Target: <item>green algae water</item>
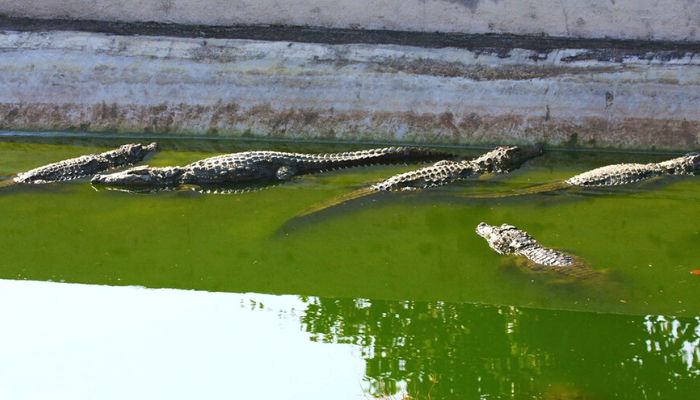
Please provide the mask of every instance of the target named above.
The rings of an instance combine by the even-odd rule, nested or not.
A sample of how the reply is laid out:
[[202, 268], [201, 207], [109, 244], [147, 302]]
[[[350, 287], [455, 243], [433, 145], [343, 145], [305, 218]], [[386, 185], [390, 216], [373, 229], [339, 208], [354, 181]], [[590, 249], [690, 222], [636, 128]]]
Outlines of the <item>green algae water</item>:
[[[23, 312], [18, 299], [38, 298], [53, 290], [77, 293], [87, 284], [100, 289], [83, 295], [85, 303], [123, 286], [192, 291], [240, 306], [226, 341], [240, 342], [260, 337], [258, 357], [274, 359], [260, 364], [252, 354], [238, 369], [248, 371], [236, 391], [212, 377], [210, 391], [219, 386], [219, 397], [244, 393], [240, 386], [303, 380], [309, 376], [331, 381], [333, 389], [306, 390], [306, 398], [531, 399], [691, 399], [700, 389], [700, 277], [690, 272], [700, 268], [700, 177], [670, 177], [614, 189], [552, 192], [510, 197], [480, 198], [491, 194], [506, 194], [536, 185], [558, 181], [593, 168], [611, 163], [660, 161], [676, 155], [550, 152], [512, 173], [422, 192], [373, 195], [297, 219], [311, 206], [420, 165], [371, 166], [300, 177], [286, 183], [233, 194], [207, 194], [186, 190], [138, 194], [95, 188], [84, 180], [64, 184], [0, 188], [0, 285], [21, 293], [4, 301], [1, 311]], [[528, 231], [544, 245], [572, 252], [601, 273], [599, 279], [576, 282], [560, 282], [514, 268], [512, 260], [495, 254], [473, 230], [481, 221], [491, 224], [509, 223]], [[128, 140], [7, 136], [0, 140], [0, 179], [54, 161], [108, 149]], [[368, 147], [183, 140], [161, 142], [162, 150], [146, 162], [153, 166], [180, 165], [222, 153], [259, 149], [305, 152], [345, 151]], [[293, 330], [301, 342], [315, 344], [300, 354], [297, 343], [278, 347], [290, 333], [275, 332], [275, 326]], [[208, 305], [210, 319], [200, 324], [232, 318], [219, 305]], [[328, 377], [317, 364], [330, 355], [340, 373]], [[273, 313], [248, 305], [251, 297], [279, 304]], [[59, 283], [19, 290], [20, 281], [50, 281]], [[187, 378], [169, 398], [191, 394]], [[15, 385], [0, 385], [0, 393], [24, 393]], [[180, 294], [158, 301], [188, 304]], [[284, 397], [282, 392], [258, 392], [260, 398]], [[9, 330], [21, 338], [24, 327], [20, 322]], [[456, 149], [461, 156], [475, 156], [481, 151]], [[127, 289], [116, 292], [127, 301], [135, 296]], [[201, 333], [190, 336], [193, 341], [208, 341]], [[207, 363], [207, 358], [195, 357], [193, 363]], [[126, 316], [118, 312], [110, 317], [115, 321]], [[131, 357], [137, 360], [144, 354], [135, 350]], [[40, 311], [27, 310], [29, 320]], [[137, 305], [128, 314], [140, 315]], [[270, 368], [271, 362], [289, 367]]]

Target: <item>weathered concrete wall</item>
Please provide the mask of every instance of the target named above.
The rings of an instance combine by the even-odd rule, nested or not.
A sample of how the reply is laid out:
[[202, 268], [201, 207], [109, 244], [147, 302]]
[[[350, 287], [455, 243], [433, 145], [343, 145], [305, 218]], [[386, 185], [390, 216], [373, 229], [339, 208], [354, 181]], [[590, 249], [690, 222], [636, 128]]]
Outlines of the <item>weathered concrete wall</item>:
[[0, 2], [0, 14], [45, 18], [89, 19], [117, 21], [152, 21], [210, 25], [261, 24], [299, 25], [338, 28], [379, 29], [434, 32], [502, 33], [599, 38], [603, 37], [663, 40], [700, 40], [700, 2], [691, 0], [420, 0], [222, 0], [4, 0]]
[[527, 143], [543, 141], [551, 144], [628, 148], [687, 149], [700, 147], [700, 58], [698, 54], [674, 51], [643, 52], [607, 50], [557, 49], [544, 52], [520, 49], [435, 49], [390, 45], [338, 45], [222, 39], [197, 39], [110, 35], [74, 32], [5, 32], [0, 35], [0, 129], [117, 131], [181, 134], [238, 135], [355, 140], [390, 140], [450, 143]]

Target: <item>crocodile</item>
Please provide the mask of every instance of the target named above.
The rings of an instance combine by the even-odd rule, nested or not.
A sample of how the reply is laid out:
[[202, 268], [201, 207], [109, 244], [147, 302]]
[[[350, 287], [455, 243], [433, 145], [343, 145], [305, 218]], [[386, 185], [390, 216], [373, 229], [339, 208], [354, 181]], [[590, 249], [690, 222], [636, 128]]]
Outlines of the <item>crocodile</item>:
[[564, 181], [565, 185], [580, 187], [593, 187], [616, 186], [629, 184], [646, 180], [656, 177], [666, 175], [691, 175], [700, 170], [700, 153], [696, 152], [662, 162], [642, 164], [636, 163], [618, 164], [601, 167], [572, 177]]
[[449, 160], [441, 160], [432, 165], [392, 176], [382, 181], [340, 196], [319, 204], [315, 205], [296, 216], [303, 217], [357, 199], [380, 192], [392, 192], [413, 191], [443, 186], [458, 181], [465, 180], [487, 174], [498, 174], [507, 173], [519, 167], [525, 162], [542, 154], [542, 148], [539, 144], [525, 148], [514, 146], [506, 146], [498, 147], [474, 159], [457, 161]]
[[476, 228], [476, 233], [485, 239], [490, 247], [500, 255], [515, 255], [523, 258], [527, 261], [521, 264], [523, 268], [529, 271], [554, 273], [568, 278], [587, 279], [599, 276], [601, 272], [593, 269], [588, 266], [579, 258], [564, 252], [545, 247], [535, 240], [530, 234], [506, 223], [499, 226], [490, 225], [481, 221]]
[[648, 180], [654, 178], [667, 175], [693, 175], [700, 170], [700, 153], [696, 152], [661, 162], [653, 163], [626, 163], [609, 165], [597, 168], [574, 176], [563, 181], [540, 185], [509, 193], [471, 196], [481, 198], [506, 197], [548, 192], [573, 188], [589, 188], [612, 187], [620, 186]]
[[112, 168], [133, 164], [142, 160], [157, 149], [157, 143], [152, 143], [147, 145], [137, 144], [125, 144], [116, 149], [97, 154], [90, 154], [60, 161], [36, 168], [19, 174], [13, 178], [13, 183], [26, 184], [42, 184], [72, 180], [96, 174]]
[[515, 146], [505, 146], [496, 148], [472, 160], [453, 161], [449, 160], [442, 160], [430, 166], [396, 175], [370, 186], [371, 191], [410, 191], [446, 185], [458, 181], [485, 174], [499, 174], [509, 172], [517, 168], [526, 161], [542, 154], [542, 146], [534, 146], [528, 149]]
[[114, 173], [97, 175], [91, 180], [94, 184], [141, 189], [173, 188], [182, 185], [210, 186], [244, 184], [287, 180], [295, 176], [334, 169], [376, 164], [452, 157], [450, 153], [415, 147], [388, 147], [374, 149], [340, 153], [310, 154], [269, 151], [252, 151], [227, 154], [200, 160], [181, 167], [158, 167], [140, 166]]

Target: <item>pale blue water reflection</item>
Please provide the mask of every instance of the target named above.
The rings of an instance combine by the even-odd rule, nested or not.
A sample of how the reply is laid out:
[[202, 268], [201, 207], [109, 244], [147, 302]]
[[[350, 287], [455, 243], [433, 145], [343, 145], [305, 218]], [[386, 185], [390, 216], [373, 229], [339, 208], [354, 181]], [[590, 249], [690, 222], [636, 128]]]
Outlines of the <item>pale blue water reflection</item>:
[[0, 399], [13, 399], [304, 399], [363, 398], [363, 362], [352, 345], [329, 346], [309, 341], [310, 335], [300, 330], [296, 312], [303, 312], [305, 305], [297, 297], [250, 294], [227, 294], [177, 290], [153, 290], [134, 287], [115, 287], [0, 280]]

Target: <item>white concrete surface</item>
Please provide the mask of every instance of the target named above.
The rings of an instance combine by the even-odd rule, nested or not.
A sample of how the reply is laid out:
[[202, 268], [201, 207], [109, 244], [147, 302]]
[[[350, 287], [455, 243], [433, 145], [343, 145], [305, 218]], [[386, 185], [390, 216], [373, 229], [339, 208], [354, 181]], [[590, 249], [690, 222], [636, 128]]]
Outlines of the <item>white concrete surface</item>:
[[117, 21], [151, 21], [219, 25], [242, 24], [275, 24], [343, 28], [483, 33], [545, 34], [555, 36], [599, 38], [603, 37], [666, 40], [700, 40], [700, 2], [692, 0], [400, 0], [184, 0], [1, 0], [0, 14], [45, 18], [91, 19]]
[[32, 33], [7, 32], [0, 35], [0, 129], [117, 131], [174, 134], [244, 135], [349, 140], [377, 140], [450, 143], [529, 143], [543, 140], [551, 144], [633, 148], [686, 149], [700, 146], [700, 58], [693, 54], [655, 57], [630, 55], [614, 61], [600, 61], [583, 49], [561, 49], [542, 54], [516, 48], [506, 55], [455, 49], [432, 49], [387, 45], [331, 45], [222, 39], [212, 40], [136, 36], [120, 36], [72, 32]]

